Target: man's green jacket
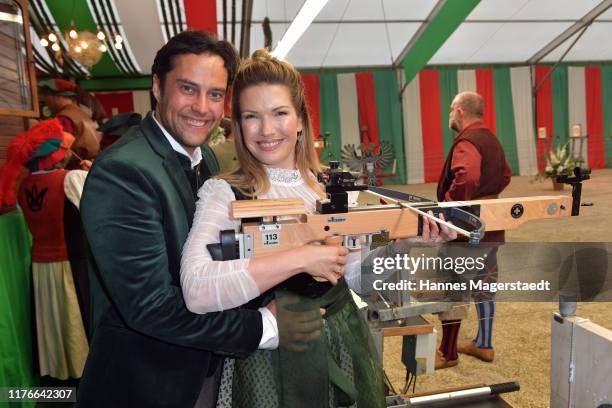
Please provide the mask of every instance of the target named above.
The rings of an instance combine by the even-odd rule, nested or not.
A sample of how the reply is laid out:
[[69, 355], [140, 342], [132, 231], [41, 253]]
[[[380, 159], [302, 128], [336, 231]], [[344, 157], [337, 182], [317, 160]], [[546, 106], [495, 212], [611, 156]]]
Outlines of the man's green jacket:
[[193, 407], [208, 373], [214, 369], [223, 355], [243, 357], [257, 349], [262, 335], [262, 316], [257, 310], [235, 310], [197, 315], [186, 309], [180, 285], [180, 265], [181, 253], [192, 222], [195, 206], [194, 196], [181, 161], [150, 114], [97, 159], [87, 179], [81, 203], [81, 214], [90, 250], [90, 269], [93, 334], [90, 351], [79, 391], [79, 405], [85, 407]]

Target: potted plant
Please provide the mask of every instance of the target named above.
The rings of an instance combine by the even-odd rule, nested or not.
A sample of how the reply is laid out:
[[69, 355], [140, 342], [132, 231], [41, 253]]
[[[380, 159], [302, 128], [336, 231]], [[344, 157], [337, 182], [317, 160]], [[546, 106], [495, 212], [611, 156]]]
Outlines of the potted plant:
[[574, 159], [569, 147], [569, 142], [563, 145], [560, 145], [548, 152], [546, 156], [546, 166], [543, 171], [538, 174], [537, 179], [543, 179], [550, 178], [552, 181], [554, 190], [563, 190], [565, 184], [556, 182], [556, 176], [565, 174], [571, 176], [575, 165]]

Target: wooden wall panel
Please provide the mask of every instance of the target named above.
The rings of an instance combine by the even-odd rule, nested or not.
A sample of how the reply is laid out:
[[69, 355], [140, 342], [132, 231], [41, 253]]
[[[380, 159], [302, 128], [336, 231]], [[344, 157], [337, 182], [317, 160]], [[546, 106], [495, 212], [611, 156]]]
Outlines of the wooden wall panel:
[[[15, 0], [21, 9], [22, 24], [16, 24], [4, 18], [0, 23], [0, 115], [38, 117], [38, 101], [36, 89], [36, 81], [34, 75], [34, 65], [31, 53], [31, 48], [29, 32], [28, 5], [27, 0]], [[12, 15], [16, 12], [12, 5], [0, 4], [0, 12]]]
[[[24, 24], [24, 33], [13, 24], [0, 24], [0, 76], [2, 80], [0, 86], [0, 92], [2, 96], [2, 106], [24, 112], [4, 111], [0, 117], [0, 166], [4, 163], [6, 159], [8, 144], [14, 137], [25, 130], [29, 120], [26, 116], [34, 117], [38, 116], [38, 109], [34, 112], [26, 112], [30, 104], [31, 98], [34, 105], [39, 105], [34, 86], [34, 94], [30, 96], [30, 90], [20, 88], [21, 78], [29, 76], [26, 52], [31, 59], [29, 28], [28, 2], [23, 0], [17, 0], [21, 7]], [[17, 57], [14, 49], [15, 45], [15, 37], [23, 34], [27, 49]], [[0, 6], [0, 12], [13, 13], [13, 8], [3, 4], [4, 8]], [[24, 116], [13, 116], [17, 114]]]
[[23, 117], [11, 116], [0, 116], [0, 165], [5, 162], [7, 149], [8, 144], [12, 138], [25, 130], [25, 122]]

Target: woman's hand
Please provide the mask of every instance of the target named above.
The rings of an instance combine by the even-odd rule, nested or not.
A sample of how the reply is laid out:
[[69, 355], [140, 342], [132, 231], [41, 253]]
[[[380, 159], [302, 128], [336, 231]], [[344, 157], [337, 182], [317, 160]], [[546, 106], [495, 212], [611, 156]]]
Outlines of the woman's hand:
[[251, 259], [248, 265], [247, 270], [257, 285], [259, 294], [297, 274], [305, 272], [312, 276], [317, 281], [328, 281], [335, 285], [345, 273], [344, 266], [347, 260], [348, 249], [338, 245], [307, 244], [302, 246]]
[[348, 249], [339, 245], [322, 245], [308, 244], [298, 249], [297, 255], [302, 263], [303, 271], [309, 274], [319, 281], [330, 281], [334, 286], [345, 273], [346, 256], [348, 253]]

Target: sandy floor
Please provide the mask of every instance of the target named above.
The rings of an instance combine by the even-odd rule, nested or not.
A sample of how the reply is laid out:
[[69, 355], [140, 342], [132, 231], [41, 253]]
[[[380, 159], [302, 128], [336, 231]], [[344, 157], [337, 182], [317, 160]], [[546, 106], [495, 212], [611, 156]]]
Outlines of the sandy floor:
[[[550, 388], [550, 346], [551, 314], [558, 309], [557, 303], [518, 303], [498, 302], [493, 337], [496, 355], [494, 363], [485, 363], [471, 357], [461, 356], [458, 366], [419, 377], [416, 388], [417, 392], [470, 384], [518, 381], [521, 386], [521, 391], [506, 395], [506, 399], [516, 407], [548, 407]], [[594, 206], [581, 208], [581, 216], [552, 221], [533, 221], [507, 233], [507, 242], [568, 242], [573, 241], [612, 242], [612, 222], [607, 213], [612, 205], [612, 169], [594, 171], [591, 180], [584, 183], [582, 201], [592, 201]], [[401, 338], [387, 338], [385, 342], [384, 366], [389, 378], [396, 389], [401, 389], [405, 379], [405, 371], [401, 361]], [[532, 177], [514, 177], [502, 197], [512, 197], [559, 194], [553, 191], [549, 180], [534, 183]], [[612, 303], [580, 303], [576, 314], [612, 330]], [[477, 330], [475, 307], [470, 306], [469, 318], [462, 325], [460, 341], [472, 338]], [[435, 197], [435, 184], [424, 184], [393, 187], [426, 197]], [[437, 317], [428, 315], [429, 320], [435, 323], [440, 338], [441, 329]], [[572, 194], [568, 186], [563, 194]]]

